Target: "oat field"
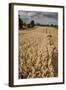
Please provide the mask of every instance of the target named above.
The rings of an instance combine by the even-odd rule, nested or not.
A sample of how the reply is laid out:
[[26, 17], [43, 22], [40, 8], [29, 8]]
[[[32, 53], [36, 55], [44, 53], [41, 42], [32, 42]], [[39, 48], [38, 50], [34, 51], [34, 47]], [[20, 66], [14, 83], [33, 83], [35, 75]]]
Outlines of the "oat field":
[[24, 30], [19, 30], [19, 79], [35, 78], [39, 78], [52, 77], [57, 77], [58, 75], [58, 29], [54, 27], [46, 27], [40, 26], [36, 26], [33, 28], [28, 28]]

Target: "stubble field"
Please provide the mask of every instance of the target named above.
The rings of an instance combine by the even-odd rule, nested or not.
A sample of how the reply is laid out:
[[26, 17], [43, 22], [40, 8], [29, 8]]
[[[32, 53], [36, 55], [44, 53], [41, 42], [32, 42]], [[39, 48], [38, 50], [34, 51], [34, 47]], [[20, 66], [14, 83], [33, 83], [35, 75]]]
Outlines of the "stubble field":
[[45, 77], [43, 78], [48, 77], [57, 77], [58, 75], [58, 29], [54, 27], [45, 27], [37, 26], [33, 28], [28, 28], [24, 30], [19, 30], [19, 79], [30, 78], [41, 78]]

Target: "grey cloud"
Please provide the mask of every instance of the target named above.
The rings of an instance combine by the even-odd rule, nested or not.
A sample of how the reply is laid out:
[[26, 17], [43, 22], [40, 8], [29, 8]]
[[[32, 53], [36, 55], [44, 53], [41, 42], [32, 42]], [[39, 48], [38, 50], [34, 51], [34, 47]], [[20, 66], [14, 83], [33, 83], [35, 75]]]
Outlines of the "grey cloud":
[[48, 12], [42, 12], [28, 11], [19, 11], [20, 18], [26, 23], [28, 23], [32, 20], [33, 20], [37, 23], [38, 22], [42, 24], [56, 24], [57, 26], [58, 22], [58, 13]]

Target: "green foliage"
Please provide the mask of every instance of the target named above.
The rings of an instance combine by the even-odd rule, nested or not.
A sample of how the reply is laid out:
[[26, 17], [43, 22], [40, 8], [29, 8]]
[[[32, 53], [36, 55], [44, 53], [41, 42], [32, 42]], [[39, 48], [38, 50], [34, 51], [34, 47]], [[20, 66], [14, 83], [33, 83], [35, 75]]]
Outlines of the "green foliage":
[[19, 17], [19, 29], [23, 28], [23, 22]]
[[31, 27], [34, 27], [35, 25], [34, 20], [32, 20], [30, 24], [31, 24]]

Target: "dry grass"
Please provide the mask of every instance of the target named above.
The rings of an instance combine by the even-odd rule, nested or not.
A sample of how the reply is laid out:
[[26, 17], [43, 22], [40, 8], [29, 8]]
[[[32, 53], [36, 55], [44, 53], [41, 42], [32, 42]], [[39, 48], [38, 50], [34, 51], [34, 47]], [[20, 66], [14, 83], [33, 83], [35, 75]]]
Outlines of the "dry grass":
[[20, 79], [27, 78], [35, 78], [50, 77], [57, 77], [58, 75], [58, 32], [57, 28], [49, 27], [39, 27], [41, 26], [37, 27], [36, 25], [36, 27], [25, 30], [20, 30], [19, 33], [19, 77]]

